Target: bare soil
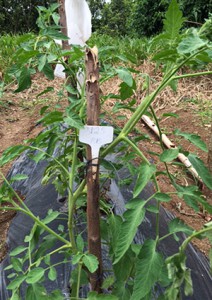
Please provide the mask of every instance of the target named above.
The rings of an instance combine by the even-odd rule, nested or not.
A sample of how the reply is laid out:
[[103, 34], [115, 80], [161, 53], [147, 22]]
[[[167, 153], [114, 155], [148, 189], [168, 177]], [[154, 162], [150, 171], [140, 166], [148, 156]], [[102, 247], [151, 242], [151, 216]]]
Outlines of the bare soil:
[[[154, 107], [157, 112], [157, 116], [161, 119], [160, 123], [164, 133], [179, 146], [186, 150], [197, 153], [202, 160], [207, 164], [207, 153], [200, 150], [187, 141], [173, 135], [173, 130], [178, 128], [183, 132], [199, 134], [203, 140], [207, 144], [209, 141], [211, 121], [208, 112], [212, 111], [212, 89], [211, 78], [207, 77], [184, 79], [178, 85], [178, 89], [177, 94], [168, 88], [155, 100]], [[15, 86], [10, 86], [0, 101], [5, 105], [0, 105], [0, 155], [7, 148], [13, 145], [20, 144], [25, 140], [36, 136], [43, 129], [36, 124], [39, 117], [39, 111], [42, 106], [49, 105], [52, 109], [56, 105], [64, 106], [64, 100], [62, 97], [58, 103], [58, 92], [63, 84], [63, 80], [57, 79], [52, 83], [41, 75], [36, 75], [33, 80], [32, 87], [24, 93], [14, 94]], [[171, 202], [164, 204], [165, 207], [188, 224], [195, 229], [199, 229], [206, 223], [210, 221], [212, 217], [204, 212], [198, 213], [187, 207], [183, 200], [174, 196]], [[151, 152], [161, 153], [161, 149], [159, 145], [158, 139], [141, 121], [138, 125], [138, 129], [144, 133], [149, 135], [150, 139], [141, 141], [139, 146], [146, 156], [154, 162], [157, 162], [157, 156], [152, 155]], [[0, 211], [0, 262], [4, 257], [7, 251], [6, 242], [6, 238], [9, 224], [15, 214], [10, 211]], [[194, 183], [193, 178], [189, 176], [185, 173], [184, 169], [178, 166], [170, 166], [170, 172], [174, 174], [179, 182], [185, 185]], [[149, 73], [153, 78], [153, 83], [150, 88], [154, 88], [161, 76], [159, 73], [155, 74], [154, 66], [144, 61], [144, 64], [139, 68], [141, 72]], [[113, 79], [102, 87], [103, 94], [114, 93], [118, 92], [119, 79]], [[193, 241], [194, 243], [201, 251], [207, 255], [210, 248], [209, 242], [206, 239]], [[116, 119], [117, 115], [113, 114], [112, 110], [115, 104], [115, 100], [109, 100], [103, 105], [103, 110], [110, 113], [110, 121]], [[171, 191], [169, 179], [165, 176], [159, 176], [159, 184], [162, 192]], [[142, 90], [143, 81], [138, 82], [139, 90], [135, 96], [138, 105], [142, 100], [146, 92]], [[36, 97], [38, 93], [48, 86], [53, 86], [55, 91], [40, 97]], [[212, 193], [203, 186], [203, 192], [208, 202], [212, 205]], [[180, 117], [162, 117], [163, 114], [169, 112], [175, 113]], [[6, 175], [11, 166], [9, 165], [0, 170]], [[128, 119], [132, 113], [123, 110], [122, 114]], [[123, 126], [126, 120], [122, 121], [118, 121], [118, 126]], [[162, 171], [163, 166], [159, 166]]]

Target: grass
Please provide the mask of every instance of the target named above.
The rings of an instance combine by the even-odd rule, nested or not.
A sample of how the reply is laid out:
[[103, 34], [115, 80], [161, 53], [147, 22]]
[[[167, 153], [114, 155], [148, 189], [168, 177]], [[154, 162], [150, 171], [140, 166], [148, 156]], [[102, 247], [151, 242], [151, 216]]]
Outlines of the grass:
[[30, 39], [35, 35], [31, 33], [25, 33], [27, 34], [19, 35], [9, 35], [11, 34], [4, 35], [0, 37], [0, 71], [3, 75], [5, 73], [7, 69], [11, 66], [12, 63], [14, 58], [14, 54], [17, 48], [24, 42], [25, 42]]
[[[129, 63], [140, 65], [145, 58], [147, 58], [148, 48], [148, 40], [144, 38], [143, 39], [124, 37], [113, 37], [104, 34], [102, 35], [97, 34], [93, 33], [88, 43], [89, 47], [97, 46], [99, 50], [99, 58], [102, 65], [113, 63], [123, 62], [124, 64]], [[11, 66], [14, 60], [14, 54], [17, 49], [21, 46], [21, 44], [34, 37], [34, 33], [28, 33], [21, 35], [12, 35], [8, 34], [0, 37], [0, 72], [4, 75]], [[4, 76], [4, 80], [7, 81], [10, 79]]]
[[203, 125], [210, 124], [211, 124], [212, 116], [212, 101], [207, 99], [198, 98], [193, 98], [191, 99], [187, 99], [186, 102], [195, 105], [196, 108], [194, 109], [196, 113], [200, 118]]
[[148, 48], [148, 39], [144, 38], [142, 39], [126, 37], [113, 37], [104, 34], [100, 35], [94, 33], [87, 44], [91, 47], [95, 45], [98, 47], [100, 60], [106, 61], [108, 62], [115, 63], [121, 60], [125, 62], [130, 62], [136, 64], [141, 64], [141, 61], [147, 58]]

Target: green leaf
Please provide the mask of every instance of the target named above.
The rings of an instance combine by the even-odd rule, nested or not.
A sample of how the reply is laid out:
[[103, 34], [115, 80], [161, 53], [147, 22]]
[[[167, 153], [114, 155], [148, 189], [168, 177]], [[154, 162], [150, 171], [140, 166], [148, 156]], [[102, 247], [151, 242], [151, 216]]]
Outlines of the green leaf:
[[165, 33], [168, 34], [170, 39], [173, 40], [174, 40], [179, 36], [180, 30], [182, 26], [184, 19], [182, 15], [182, 13], [176, 0], [172, 0], [165, 15], [164, 26]]
[[178, 80], [173, 80], [169, 81], [168, 85], [171, 87], [174, 92], [177, 92], [177, 88]]
[[199, 191], [197, 186], [182, 186], [176, 185], [177, 191], [178, 191], [178, 195], [181, 199], [183, 197], [184, 201], [185, 199], [186, 204], [193, 208], [195, 211], [199, 211], [199, 204], [200, 204], [210, 213], [212, 213], [212, 207], [204, 198], [201, 192]]
[[130, 52], [125, 52], [123, 56], [122, 54], [114, 56], [122, 61], [126, 62], [124, 63], [129, 63], [129, 61], [134, 64], [138, 64], [136, 63], [138, 62], [135, 56], [130, 54], [128, 53]]
[[10, 265], [9, 265], [3, 269], [6, 271], [7, 270], [11, 270], [13, 267], [11, 263]]
[[81, 252], [83, 252], [84, 248], [84, 241], [81, 234], [77, 235], [76, 241], [77, 247], [77, 249]]
[[18, 272], [21, 272], [23, 267], [22, 262], [23, 261], [19, 258], [13, 257], [11, 259], [12, 266], [13, 264], [13, 269]]
[[15, 181], [19, 181], [28, 179], [28, 176], [23, 174], [16, 174], [15, 176], [11, 177], [10, 181], [14, 182]]
[[133, 86], [131, 87], [127, 84], [124, 82], [123, 81], [120, 85], [120, 89], [119, 89], [121, 100], [125, 100], [129, 98], [134, 94], [135, 86], [135, 82], [133, 82]]
[[66, 88], [67, 92], [73, 95], [77, 95], [78, 93], [77, 89], [76, 89], [73, 87], [69, 85], [65, 85], [65, 90]]
[[162, 202], [168, 202], [172, 199], [171, 198], [168, 194], [162, 193], [156, 193], [154, 196], [155, 199]]
[[20, 286], [25, 279], [26, 277], [26, 275], [21, 275], [17, 277], [11, 282], [9, 284], [7, 287], [7, 289], [12, 290], [17, 288], [20, 287]]
[[121, 299], [124, 300], [129, 300], [131, 296], [131, 290], [132, 290], [131, 286], [128, 287], [124, 281], [116, 281], [113, 287], [113, 294], [118, 297], [119, 300]]
[[122, 222], [122, 218], [113, 214], [112, 213], [108, 219], [109, 226], [109, 230], [111, 238], [110, 245], [113, 250], [114, 250], [118, 239], [118, 237]]
[[52, 235], [49, 235], [45, 237], [44, 240], [37, 250], [36, 253], [36, 254], [34, 258], [35, 262], [37, 259], [38, 263], [39, 265], [40, 263], [40, 257], [45, 256], [47, 252], [47, 250], [52, 248], [55, 244], [57, 240], [57, 238]]
[[30, 271], [27, 275], [26, 281], [28, 284], [32, 284], [38, 282], [43, 276], [45, 272], [46, 271], [42, 268], [41, 267], [34, 269]]
[[43, 35], [45, 35], [53, 39], [60, 40], [69, 40], [69, 38], [60, 32], [56, 30], [49, 28], [51, 29], [47, 28], [49, 29], [45, 29], [43, 32]]
[[28, 68], [24, 66], [25, 67], [22, 67], [20, 74], [17, 80], [18, 80], [18, 87], [15, 91], [15, 93], [20, 92], [24, 90], [29, 88], [31, 85], [31, 81], [30, 72]]
[[45, 158], [45, 153], [41, 152], [39, 152], [35, 155], [31, 156], [31, 159], [35, 161], [37, 163], [43, 159]]
[[6, 277], [9, 279], [10, 279], [16, 276], [18, 274], [16, 273], [11, 273]]
[[18, 247], [14, 249], [10, 252], [10, 256], [15, 256], [23, 252], [29, 248], [22, 246], [18, 246]]
[[50, 267], [51, 262], [51, 258], [49, 254], [46, 254], [45, 258], [44, 259], [45, 264], [49, 265]]
[[[37, 95], [36, 94], [36, 98], [37, 98], [43, 95], [52, 91], [54, 91], [54, 87], [47, 87], [47, 88]], [[41, 113], [43, 108], [41, 108], [41, 110], [40, 114], [42, 115], [44, 113]], [[50, 106], [45, 106], [43, 107], [47, 108]]]
[[55, 281], [57, 277], [57, 273], [55, 267], [51, 267], [48, 273], [48, 277], [51, 281]]
[[182, 40], [177, 49], [179, 54], [186, 54], [191, 53], [199, 49], [207, 44], [207, 41], [203, 40], [197, 35], [194, 35], [194, 34]]
[[188, 157], [188, 158], [192, 165], [194, 167], [201, 178], [206, 186], [210, 189], [212, 190], [212, 176], [209, 171], [204, 164], [202, 160], [197, 157], [197, 156], [193, 154], [189, 154]]
[[191, 275], [191, 270], [189, 269], [185, 271], [184, 276], [184, 290], [185, 296], [192, 296], [193, 294], [193, 287]]
[[52, 18], [54, 21], [56, 25], [58, 25], [60, 20], [60, 16], [56, 13], [52, 13]]
[[46, 63], [47, 59], [47, 55], [46, 54], [42, 55], [40, 58], [39, 56], [38, 65], [38, 70], [40, 73], [43, 69]]
[[41, 122], [45, 125], [49, 125], [57, 122], [62, 122], [63, 120], [63, 113], [59, 111], [53, 111], [51, 112], [46, 115], [41, 119], [37, 122]]
[[60, 212], [56, 211], [49, 210], [48, 215], [41, 221], [45, 224], [48, 224], [57, 218], [60, 214]]
[[165, 162], [170, 162], [175, 159], [176, 159], [179, 153], [179, 149], [168, 149], [164, 150], [162, 154], [158, 157], [160, 157], [160, 161]]
[[154, 213], [159, 213], [159, 210], [157, 206], [152, 205], [148, 205], [146, 208], [147, 211]]
[[172, 113], [168, 112], [170, 113], [165, 113], [164, 112], [163, 117], [172, 117], [179, 118], [179, 115], [175, 113]]
[[52, 14], [59, 6], [60, 8], [60, 4], [56, 3], [52, 3], [54, 4], [51, 4], [49, 8]]
[[156, 171], [156, 169], [155, 165], [150, 165], [146, 163], [143, 163], [139, 166], [138, 171], [138, 176], [135, 185], [133, 193], [133, 197], [135, 198], [138, 196], [149, 181], [153, 175]]
[[51, 80], [55, 79], [54, 78], [54, 72], [50, 64], [46, 63], [43, 68], [42, 71], [47, 78]]
[[83, 259], [83, 262], [87, 268], [88, 268], [89, 272], [93, 273], [97, 270], [99, 263], [97, 258], [95, 258], [97, 257], [91, 254], [86, 254], [85, 256], [84, 254], [82, 261]]
[[105, 278], [102, 284], [102, 289], [107, 289], [113, 285], [115, 280], [114, 276], [109, 276]]
[[157, 53], [153, 56], [152, 60], [157, 61], [164, 61], [166, 60], [175, 62], [176, 60], [176, 56], [180, 56], [179, 55], [176, 50], [177, 49], [168, 49], [161, 51], [158, 53]]
[[55, 290], [49, 295], [49, 299], [52, 300], [64, 300], [64, 296], [60, 290]]
[[39, 51], [37, 50], [33, 50], [27, 51], [29, 50], [24, 50], [23, 48], [19, 48], [15, 54], [17, 60], [19, 65], [23, 65], [22, 66], [28, 63], [31, 58], [35, 58], [39, 53]]
[[183, 232], [188, 235], [190, 235], [195, 231], [187, 225], [181, 220], [177, 218], [176, 218], [172, 220], [171, 220], [168, 225], [169, 231], [171, 233]]
[[2, 157], [0, 159], [0, 166], [2, 166], [7, 163], [11, 161], [21, 154], [23, 152], [29, 147], [21, 145], [15, 145], [17, 146], [13, 146], [6, 149], [3, 153]]
[[211, 248], [209, 254], [210, 264], [210, 268], [212, 271], [212, 248]]
[[73, 265], [78, 264], [83, 256], [83, 254], [79, 252], [77, 253], [76, 254], [72, 256], [72, 263]]
[[[44, 300], [48, 299], [47, 296], [48, 296], [45, 288], [42, 284], [36, 283], [34, 284], [32, 284], [33, 290], [34, 296], [35, 294], [35, 300]], [[27, 299], [25, 300], [31, 300], [31, 298]]]
[[53, 63], [51, 62], [57, 61], [58, 57], [58, 56], [52, 53], [50, 53], [49, 55], [48, 53], [47, 59], [48, 63]]
[[133, 85], [133, 78], [131, 73], [125, 68], [118, 68], [120, 69], [116, 69], [116, 71], [120, 79], [124, 82], [130, 87], [134, 86]]
[[69, 114], [69, 116], [68, 117], [64, 119], [65, 123], [74, 128], [79, 129], [83, 128], [84, 127], [84, 123], [83, 125], [82, 121], [78, 115], [73, 114]]
[[177, 130], [174, 131], [174, 134], [178, 136], [181, 136], [188, 140], [192, 143], [197, 147], [206, 152], [208, 152], [207, 146], [206, 145], [204, 141], [202, 141], [200, 136], [195, 134], [190, 134], [181, 132], [178, 128]]
[[119, 262], [114, 265], [113, 266], [114, 274], [117, 282], [127, 282], [127, 281], [131, 274], [132, 270], [134, 266], [135, 258], [136, 257], [135, 252], [132, 251], [131, 247], [129, 247], [129, 248], [119, 261]]
[[50, 106], [43, 106], [40, 110], [40, 115], [43, 115], [49, 107]]
[[26, 296], [26, 300], [37, 300], [36, 294], [34, 292], [33, 286], [31, 285], [27, 287]]
[[120, 300], [115, 296], [110, 294], [108, 295], [101, 294], [97, 294], [97, 292], [89, 292], [87, 300]]
[[142, 222], [144, 218], [145, 214], [145, 210], [144, 207], [146, 203], [146, 202], [140, 199], [133, 199], [127, 203], [126, 208], [129, 208], [128, 209], [124, 214], [125, 221], [121, 224], [118, 236], [117, 237], [115, 248], [114, 253], [115, 251], [115, 259], [114, 264], [118, 263], [120, 259], [121, 259], [128, 249], [132, 242], [137, 231], [138, 227]]
[[147, 295], [155, 284], [160, 278], [160, 274], [163, 266], [163, 261], [162, 256], [158, 253], [156, 251], [156, 241], [152, 240], [146, 240], [143, 245], [143, 246], [139, 255], [139, 258], [136, 263], [136, 272], [135, 276], [133, 289], [133, 293], [130, 299], [131, 300], [136, 300], [141, 299]]

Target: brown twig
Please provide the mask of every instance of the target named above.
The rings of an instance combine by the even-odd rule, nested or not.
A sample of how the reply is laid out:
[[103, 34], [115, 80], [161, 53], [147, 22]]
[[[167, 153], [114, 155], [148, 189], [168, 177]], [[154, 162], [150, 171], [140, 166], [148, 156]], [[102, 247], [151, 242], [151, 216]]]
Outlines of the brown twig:
[[[183, 154], [181, 153], [178, 154], [178, 159], [186, 166], [191, 174], [202, 184], [202, 180], [196, 170], [192, 165], [188, 158]], [[158, 128], [154, 123], [148, 116], [144, 115], [142, 117], [143, 122], [159, 137], [160, 137], [160, 133]], [[167, 136], [164, 134], [162, 134], [161, 139], [165, 146], [169, 149], [175, 149], [177, 148], [175, 144], [169, 140]]]

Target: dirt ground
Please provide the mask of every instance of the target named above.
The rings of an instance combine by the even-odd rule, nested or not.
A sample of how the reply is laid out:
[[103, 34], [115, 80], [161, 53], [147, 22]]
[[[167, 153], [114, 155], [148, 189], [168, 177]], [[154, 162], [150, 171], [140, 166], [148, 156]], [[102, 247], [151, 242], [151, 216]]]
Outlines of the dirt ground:
[[[201, 77], [181, 81], [178, 86], [178, 92], [175, 93], [168, 88], [155, 100], [154, 107], [160, 120], [161, 127], [170, 140], [174, 141], [177, 146], [181, 146], [184, 150], [188, 150], [198, 154], [203, 161], [207, 164], [207, 153], [200, 150], [187, 141], [173, 135], [173, 130], [178, 128], [183, 132], [199, 134], [204, 142], [208, 143], [211, 130], [210, 113], [212, 110], [212, 89], [211, 78], [207, 77]], [[39, 118], [39, 111], [42, 106], [49, 105], [52, 107], [65, 104], [63, 97], [58, 104], [57, 95], [63, 83], [63, 79], [56, 79], [53, 84], [42, 76], [39, 75], [34, 77], [32, 87], [28, 90], [19, 94], [13, 94], [14, 86], [10, 86], [4, 95], [0, 100], [0, 156], [4, 150], [10, 146], [22, 143], [25, 140], [36, 136], [43, 129], [39, 126], [36, 126], [36, 122]], [[190, 208], [186, 206], [183, 200], [174, 196], [171, 202], [164, 204], [164, 206], [195, 229], [199, 229], [206, 223], [210, 221], [212, 217], [204, 212], [196, 213]], [[151, 138], [141, 141], [139, 146], [146, 156], [154, 162], [157, 162], [157, 156], [152, 155], [152, 152], [161, 153], [158, 139], [141, 120], [137, 127], [143, 134], [147, 134]], [[9, 224], [11, 220], [14, 216], [13, 212], [0, 211], [0, 262], [6, 252], [6, 237]], [[170, 167], [170, 172], [174, 173], [179, 183], [186, 185], [194, 183], [192, 178], [187, 175], [180, 166]], [[160, 77], [160, 74], [154, 74], [154, 66], [145, 62], [139, 71], [149, 73], [153, 78], [152, 89]], [[119, 79], [113, 79], [102, 87], [103, 93], [116, 93], [118, 90]], [[207, 255], [210, 248], [209, 242], [205, 239], [203, 240], [195, 240], [194, 243], [201, 251]], [[168, 178], [160, 175], [159, 184], [162, 192], [170, 191], [170, 184]], [[137, 103], [141, 102], [146, 92], [142, 90], [142, 82], [138, 82], [139, 90], [135, 96]], [[44, 96], [36, 98], [38, 93], [48, 86], [53, 86], [55, 91]], [[110, 100], [103, 106], [103, 110], [111, 113], [114, 106], [114, 100]], [[212, 205], [212, 194], [203, 186], [203, 192], [208, 202]], [[169, 113], [171, 112], [177, 114], [177, 118], [168, 116], [162, 117], [164, 113]], [[6, 175], [11, 166], [5, 166], [2, 171]], [[122, 111], [126, 118], [130, 117], [129, 111]], [[122, 126], [126, 121], [118, 121], [118, 126]]]

